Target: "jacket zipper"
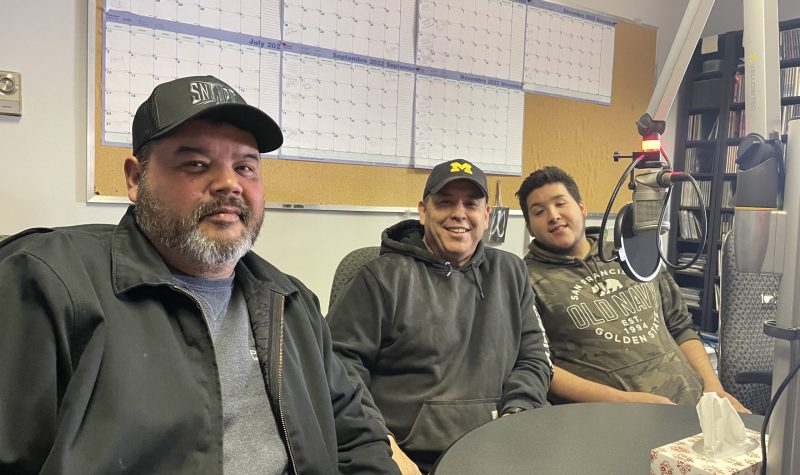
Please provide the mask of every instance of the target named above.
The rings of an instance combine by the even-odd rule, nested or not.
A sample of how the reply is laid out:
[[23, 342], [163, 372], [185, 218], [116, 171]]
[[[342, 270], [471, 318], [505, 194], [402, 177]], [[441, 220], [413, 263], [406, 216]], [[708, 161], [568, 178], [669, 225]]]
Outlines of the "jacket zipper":
[[299, 474], [293, 452], [291, 442], [289, 438], [283, 406], [282, 374], [283, 366], [284, 315], [284, 297], [281, 295], [277, 295], [277, 299], [279, 313], [278, 346], [278, 364], [277, 375], [278, 411], [284, 435], [286, 439], [287, 450], [290, 463], [294, 474]]

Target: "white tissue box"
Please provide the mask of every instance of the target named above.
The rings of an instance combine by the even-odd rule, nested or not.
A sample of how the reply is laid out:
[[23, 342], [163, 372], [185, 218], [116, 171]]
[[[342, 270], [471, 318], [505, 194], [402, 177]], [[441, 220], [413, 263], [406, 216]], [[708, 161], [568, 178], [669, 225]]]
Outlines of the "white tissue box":
[[759, 474], [761, 465], [760, 433], [746, 428], [746, 436], [757, 443], [755, 449], [740, 455], [724, 459], [708, 457], [703, 454], [703, 437], [702, 433], [650, 450], [650, 475], [664, 475], [668, 474], [681, 475], [712, 474], [716, 475], [743, 474]]

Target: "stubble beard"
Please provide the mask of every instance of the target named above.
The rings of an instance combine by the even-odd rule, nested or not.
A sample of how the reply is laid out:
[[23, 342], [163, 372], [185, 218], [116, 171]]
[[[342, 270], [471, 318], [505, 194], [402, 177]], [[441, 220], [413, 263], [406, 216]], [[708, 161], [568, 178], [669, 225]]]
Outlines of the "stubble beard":
[[[257, 218], [248, 204], [241, 199], [217, 197], [198, 205], [189, 216], [179, 216], [166, 206], [150, 191], [146, 170], [140, 180], [137, 201], [134, 208], [137, 223], [145, 235], [165, 248], [172, 249], [197, 266], [199, 271], [209, 271], [226, 264], [235, 264], [251, 249], [257, 238], [263, 221], [263, 214]], [[240, 210], [240, 218], [245, 227], [239, 237], [227, 240], [211, 238], [200, 227], [200, 221], [221, 207], [234, 206]]]

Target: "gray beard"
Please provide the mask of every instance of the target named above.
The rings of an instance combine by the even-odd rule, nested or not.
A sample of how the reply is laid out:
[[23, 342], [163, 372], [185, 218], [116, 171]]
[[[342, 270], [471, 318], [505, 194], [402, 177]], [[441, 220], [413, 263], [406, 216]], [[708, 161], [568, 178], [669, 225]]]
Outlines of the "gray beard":
[[[243, 200], [237, 199], [215, 198], [210, 201], [199, 204], [188, 217], [177, 216], [151, 193], [147, 184], [146, 171], [140, 181], [138, 196], [134, 209], [137, 223], [146, 236], [165, 247], [176, 251], [199, 267], [201, 271], [213, 270], [221, 265], [238, 262], [252, 247], [259, 233], [263, 218], [256, 220], [250, 207]], [[245, 226], [241, 236], [235, 239], [226, 241], [212, 239], [199, 228], [200, 220], [222, 206], [236, 206], [241, 212], [240, 218]]]

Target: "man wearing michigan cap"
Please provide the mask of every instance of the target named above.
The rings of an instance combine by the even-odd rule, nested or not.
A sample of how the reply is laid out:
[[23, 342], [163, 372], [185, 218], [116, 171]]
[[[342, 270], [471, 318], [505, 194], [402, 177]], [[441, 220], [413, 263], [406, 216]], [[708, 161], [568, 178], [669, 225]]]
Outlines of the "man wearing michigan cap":
[[211, 76], [181, 78], [158, 86], [136, 112], [133, 124], [133, 155], [123, 163], [129, 197], [133, 204], [118, 225], [86, 225], [55, 229], [34, 228], [2, 242], [0, 256], [0, 473], [12, 473], [282, 474], [397, 473], [383, 426], [361, 406], [361, 389], [348, 378], [344, 367], [332, 353], [330, 336], [314, 295], [299, 281], [284, 274], [250, 251], [260, 230], [264, 213], [263, 182], [259, 155], [282, 146], [282, 132], [270, 117], [248, 104], [227, 84]]
[[380, 256], [360, 269], [333, 305], [328, 316], [336, 353], [341, 357], [352, 376], [363, 382], [368, 391], [364, 395], [364, 406], [383, 422], [386, 433], [390, 435], [394, 458], [405, 474], [429, 471], [442, 451], [460, 436], [495, 417], [544, 405], [552, 371], [545, 335], [534, 306], [534, 299], [524, 261], [510, 253], [485, 247], [480, 240], [488, 224], [487, 180], [480, 168], [465, 160], [451, 160], [432, 168], [418, 206], [419, 220], [406, 220], [383, 231]]

